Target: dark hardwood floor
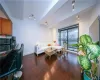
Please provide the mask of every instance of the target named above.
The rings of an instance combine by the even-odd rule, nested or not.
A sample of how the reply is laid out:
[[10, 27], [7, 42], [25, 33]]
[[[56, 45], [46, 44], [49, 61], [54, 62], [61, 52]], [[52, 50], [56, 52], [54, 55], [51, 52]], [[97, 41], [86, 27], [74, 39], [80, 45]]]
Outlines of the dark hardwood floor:
[[23, 62], [23, 73], [22, 80], [81, 80], [80, 66], [79, 65], [77, 61], [77, 55], [69, 53], [68, 52], [68, 56], [67, 53], [65, 56], [61, 54], [55, 55], [54, 55], [49, 59], [50, 58], [45, 58], [45, 55], [43, 54], [38, 56], [38, 57], [33, 54], [25, 56], [24, 55]]

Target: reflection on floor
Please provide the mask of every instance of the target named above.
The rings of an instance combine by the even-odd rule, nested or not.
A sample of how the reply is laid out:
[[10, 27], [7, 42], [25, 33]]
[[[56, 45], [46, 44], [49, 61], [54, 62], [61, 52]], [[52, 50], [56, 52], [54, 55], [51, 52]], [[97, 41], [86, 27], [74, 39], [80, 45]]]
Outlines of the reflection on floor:
[[66, 54], [61, 54], [53, 55], [49, 60], [48, 56], [47, 58], [45, 58], [45, 54], [40, 55], [37, 57], [36, 55], [32, 54], [24, 57], [23, 60], [23, 73], [22, 80], [81, 80], [81, 76], [80, 69], [79, 65], [77, 61], [77, 56], [74, 54], [68, 53], [68, 54], [67, 56], [67, 52]]

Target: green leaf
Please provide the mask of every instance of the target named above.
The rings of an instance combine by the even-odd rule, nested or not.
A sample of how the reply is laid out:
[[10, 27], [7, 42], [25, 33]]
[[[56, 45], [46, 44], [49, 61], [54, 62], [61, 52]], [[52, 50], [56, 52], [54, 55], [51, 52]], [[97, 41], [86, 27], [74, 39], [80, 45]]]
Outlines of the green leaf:
[[88, 35], [85, 34], [85, 35], [80, 36], [80, 43], [84, 44], [85, 45], [89, 43], [92, 43], [92, 38]]
[[91, 61], [85, 56], [80, 55], [79, 57], [78, 55], [78, 61], [81, 66], [84, 70], [90, 70], [92, 65], [91, 66]]
[[73, 47], [79, 47], [79, 44], [72, 44]]
[[79, 50], [83, 51], [83, 48], [81, 47], [80, 46], [78, 50], [81, 51]]
[[94, 59], [98, 57], [99, 57], [100, 53], [100, 47], [98, 45], [92, 44], [88, 44], [87, 47], [88, 48], [90, 52], [89, 57], [89, 59]]
[[99, 41], [98, 41], [93, 44], [99, 45]]

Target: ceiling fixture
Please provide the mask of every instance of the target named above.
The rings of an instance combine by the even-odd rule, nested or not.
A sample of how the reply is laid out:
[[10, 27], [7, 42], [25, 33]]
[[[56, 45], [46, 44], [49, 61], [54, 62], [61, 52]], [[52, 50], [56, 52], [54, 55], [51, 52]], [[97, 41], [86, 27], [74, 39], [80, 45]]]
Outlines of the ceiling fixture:
[[75, 0], [72, 1], [72, 6], [76, 5], [75, 4]]
[[78, 14], [76, 17], [79, 21], [80, 18]]
[[48, 26], [48, 22], [46, 20], [45, 24]]
[[29, 14], [29, 19], [31, 19], [36, 20], [35, 16], [32, 14], [30, 16]]
[[75, 0], [73, 0], [72, 3], [72, 11], [76, 10], [75, 9]]
[[75, 9], [74, 5], [73, 7], [72, 5], [72, 11], [76, 10]]

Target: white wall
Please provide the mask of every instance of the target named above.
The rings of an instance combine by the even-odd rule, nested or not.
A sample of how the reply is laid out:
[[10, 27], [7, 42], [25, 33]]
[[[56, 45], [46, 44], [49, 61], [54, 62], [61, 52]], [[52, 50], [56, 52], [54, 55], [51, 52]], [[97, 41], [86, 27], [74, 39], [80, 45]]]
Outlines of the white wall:
[[89, 33], [92, 38], [94, 42], [99, 41], [99, 22], [98, 17], [89, 28]]
[[56, 28], [53, 28], [51, 29], [52, 33], [52, 40], [55, 41], [57, 40], [57, 36], [56, 35], [57, 31]]
[[80, 36], [84, 34], [89, 34], [90, 20], [91, 22], [90, 18], [91, 20], [91, 14], [93, 10], [93, 7], [95, 6], [92, 7], [84, 12], [80, 15], [79, 28], [79, 34]]
[[26, 20], [20, 21], [22, 20], [18, 21], [20, 20], [13, 22], [13, 35], [17, 37], [16, 38], [17, 43], [22, 44], [20, 43], [24, 43], [25, 48], [24, 49], [24, 55], [30, 54], [34, 52], [34, 46], [35, 46], [37, 42], [51, 42], [52, 40], [52, 38], [51, 29], [48, 28], [40, 25], [37, 23], [31, 20]]
[[89, 14], [91, 14], [90, 25], [88, 26], [91, 26], [94, 21], [95, 21], [98, 16], [100, 16], [100, 0], [98, 0], [98, 2], [97, 3], [93, 9], [92, 13]]

